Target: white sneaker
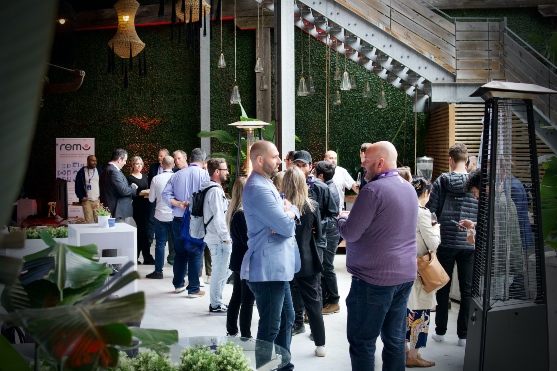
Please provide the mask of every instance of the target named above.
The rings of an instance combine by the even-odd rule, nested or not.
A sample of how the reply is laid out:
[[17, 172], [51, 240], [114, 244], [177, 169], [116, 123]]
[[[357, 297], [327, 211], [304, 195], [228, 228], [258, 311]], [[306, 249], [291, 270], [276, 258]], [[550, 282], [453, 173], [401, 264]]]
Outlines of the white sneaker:
[[319, 357], [325, 357], [327, 351], [325, 347], [326, 346], [317, 346], [315, 350], [315, 355]]
[[435, 340], [437, 342], [443, 342], [445, 336], [443, 335], [433, 334], [435, 335], [432, 335], [433, 340]]
[[466, 339], [458, 339], [458, 346], [465, 347], [466, 345]]
[[186, 290], [186, 285], [183, 286], [178, 288], [175, 288], [175, 293], [180, 293]]
[[211, 276], [207, 275], [209, 276], [206, 276], [206, 280], [205, 281], [204, 280], [205, 284], [210, 284], [210, 282]]

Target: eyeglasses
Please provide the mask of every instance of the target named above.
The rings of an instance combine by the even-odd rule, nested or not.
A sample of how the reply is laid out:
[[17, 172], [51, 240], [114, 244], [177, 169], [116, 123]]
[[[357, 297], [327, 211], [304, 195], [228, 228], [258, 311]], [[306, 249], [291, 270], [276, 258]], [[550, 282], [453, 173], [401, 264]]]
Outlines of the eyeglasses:
[[224, 169], [219, 168], [216, 170], [223, 171], [228, 171], [228, 168], [224, 168]]

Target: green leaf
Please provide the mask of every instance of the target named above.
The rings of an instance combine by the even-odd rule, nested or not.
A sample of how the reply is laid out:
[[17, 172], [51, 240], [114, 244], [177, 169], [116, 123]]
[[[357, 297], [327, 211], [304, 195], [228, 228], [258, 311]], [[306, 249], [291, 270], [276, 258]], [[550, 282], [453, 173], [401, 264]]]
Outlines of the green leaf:
[[203, 138], [214, 138], [218, 140], [222, 143], [236, 145], [237, 143], [237, 139], [232, 136], [231, 134], [224, 130], [216, 130], [212, 131], [202, 131], [198, 133], [198, 137]]
[[28, 371], [29, 367], [25, 360], [19, 353], [10, 343], [4, 336], [0, 336], [0, 359], [2, 360], [0, 363], [0, 371]]
[[161, 353], [166, 353], [170, 350], [169, 346], [178, 343], [178, 330], [172, 330], [148, 329], [136, 327], [130, 327], [133, 337], [139, 341], [139, 345], [124, 349], [144, 348], [148, 348]]
[[56, 244], [56, 242], [52, 237], [46, 230], [42, 229], [40, 232], [41, 239], [48, 245], [46, 246], [52, 246]]
[[115, 345], [129, 346], [132, 342], [132, 333], [129, 328], [125, 325], [121, 323], [115, 323], [102, 326], [98, 326], [97, 329], [100, 335], [104, 339], [109, 340], [110, 344]]

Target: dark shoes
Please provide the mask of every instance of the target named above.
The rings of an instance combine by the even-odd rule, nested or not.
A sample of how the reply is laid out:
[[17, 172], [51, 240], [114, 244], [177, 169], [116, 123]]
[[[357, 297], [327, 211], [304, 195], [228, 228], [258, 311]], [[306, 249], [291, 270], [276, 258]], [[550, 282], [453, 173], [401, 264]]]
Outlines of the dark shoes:
[[294, 323], [292, 330], [292, 336], [303, 333], [305, 333], [306, 329], [305, 330], [305, 325], [302, 323]]
[[144, 258], [143, 264], [146, 265], [155, 265], [155, 259], [152, 257], [148, 258]]
[[209, 310], [210, 314], [215, 314], [226, 315], [227, 313], [227, 307], [224, 305], [220, 305], [215, 308], [213, 308], [210, 304], [209, 306]]
[[156, 272], [156, 271], [151, 273], [147, 275], [146, 274], [146, 278], [151, 279], [163, 279], [163, 273], [161, 272]]

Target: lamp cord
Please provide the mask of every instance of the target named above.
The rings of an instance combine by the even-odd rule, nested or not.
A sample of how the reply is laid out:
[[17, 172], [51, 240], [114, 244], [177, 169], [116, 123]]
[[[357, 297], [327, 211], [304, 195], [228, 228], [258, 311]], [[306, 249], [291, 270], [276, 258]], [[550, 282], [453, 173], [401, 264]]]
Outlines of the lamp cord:
[[236, 0], [234, 2], [234, 60], [235, 64], [234, 62], [235, 71], [234, 69], [235, 85], [237, 76], [236, 71], [236, 64], [237, 44], [237, 34], [236, 15]]

